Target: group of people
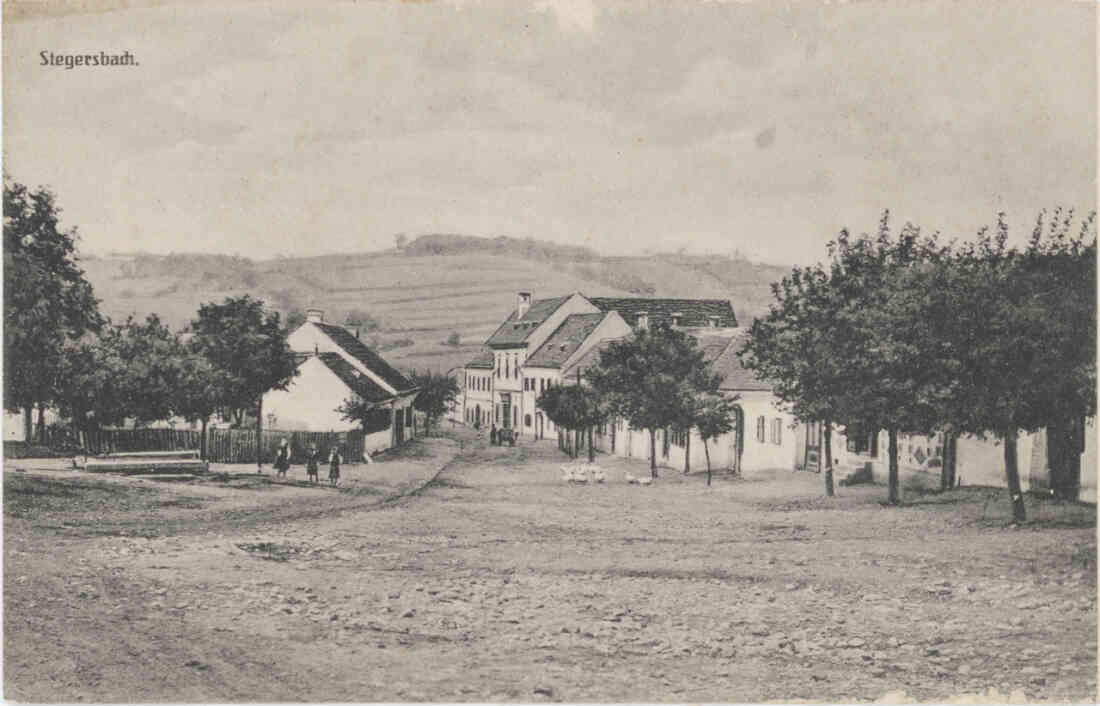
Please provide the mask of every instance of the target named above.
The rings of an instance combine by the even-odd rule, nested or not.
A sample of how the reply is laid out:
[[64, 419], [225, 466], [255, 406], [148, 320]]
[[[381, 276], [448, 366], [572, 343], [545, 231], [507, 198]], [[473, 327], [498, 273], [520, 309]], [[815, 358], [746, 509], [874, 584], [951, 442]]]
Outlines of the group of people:
[[[283, 438], [278, 449], [274, 466], [278, 477], [285, 478], [291, 463], [292, 453], [288, 438]], [[310, 483], [319, 483], [319, 463], [321, 456], [316, 444], [310, 443], [305, 456], [307, 479]], [[333, 446], [328, 454], [329, 474], [328, 479], [330, 485], [334, 486], [338, 484], [340, 476], [340, 467], [343, 460], [338, 448]]]

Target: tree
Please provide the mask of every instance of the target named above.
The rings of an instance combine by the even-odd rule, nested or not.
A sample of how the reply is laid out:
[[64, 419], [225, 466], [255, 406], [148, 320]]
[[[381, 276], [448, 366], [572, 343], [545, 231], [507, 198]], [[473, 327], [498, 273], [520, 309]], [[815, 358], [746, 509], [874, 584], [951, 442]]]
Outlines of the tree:
[[286, 329], [288, 332], [292, 332], [301, 326], [306, 320], [306, 314], [299, 308], [293, 308], [288, 311], [286, 318]]
[[[572, 457], [576, 459], [581, 431], [589, 430], [605, 421], [607, 414], [597, 391], [579, 384], [574, 385], [558, 385], [550, 387], [541, 394], [536, 404], [554, 424], [574, 432], [575, 438], [572, 448]], [[595, 453], [590, 432], [588, 442], [588, 451], [589, 461], [594, 461]]]
[[425, 413], [426, 417], [426, 431], [430, 433], [433, 423], [437, 420], [452, 407], [460, 392], [457, 380], [449, 375], [432, 371], [420, 373], [413, 371], [410, 378], [419, 391], [413, 403], [415, 409]]
[[775, 300], [765, 318], [754, 320], [744, 346], [738, 354], [745, 366], [771, 382], [776, 396], [802, 421], [823, 421], [825, 436], [824, 470], [826, 496], [834, 495], [831, 444], [832, 421], [839, 413], [839, 399], [847, 380], [846, 362], [852, 354], [851, 348], [857, 343], [839, 316], [842, 301], [830, 287], [829, 274], [819, 265], [794, 269], [791, 274], [771, 286]]
[[60, 210], [52, 192], [44, 188], [33, 191], [4, 175], [4, 395], [6, 408], [12, 411], [23, 410], [25, 438], [31, 440], [31, 410], [36, 404], [40, 410], [40, 426], [44, 424], [42, 412], [46, 404], [56, 401], [64, 347], [87, 333], [97, 331], [103, 323], [92, 288], [79, 265], [76, 253], [77, 232], [75, 228], [65, 231], [59, 229]]
[[876, 237], [865, 235], [853, 239], [845, 230], [829, 246], [829, 264], [795, 270], [772, 288], [777, 301], [764, 319], [755, 321], [741, 358], [747, 366], [773, 382], [776, 393], [801, 421], [823, 420], [826, 494], [832, 494], [831, 426], [836, 422], [844, 426], [850, 435], [886, 429], [889, 435], [889, 502], [900, 502], [897, 439], [899, 432], [929, 432], [942, 422], [939, 406], [951, 385], [950, 368], [943, 366], [934, 348], [942, 337], [934, 330], [938, 322], [927, 316], [925, 284], [951, 251], [938, 243], [936, 237], [922, 237], [919, 227], [907, 223], [896, 237], [890, 233], [889, 212], [884, 212]]
[[345, 326], [358, 328], [365, 332], [377, 331], [380, 327], [380, 323], [367, 312], [359, 309], [353, 309], [345, 316]]
[[210, 418], [217, 412], [221, 399], [221, 395], [226, 383], [222, 375], [206, 357], [196, 350], [188, 350], [177, 359], [177, 385], [174, 391], [171, 404], [174, 412], [189, 422], [201, 422], [200, 457], [205, 459], [207, 455], [207, 428]]
[[298, 372], [295, 356], [288, 346], [278, 313], [265, 313], [262, 301], [246, 295], [237, 298], [229, 297], [219, 304], [210, 303], [200, 306], [197, 318], [190, 323], [193, 349], [206, 357], [218, 374], [221, 387], [218, 406], [233, 415], [236, 426], [243, 425], [245, 410], [254, 410], [257, 418], [258, 465], [262, 467], [262, 395], [270, 390], [285, 390]]
[[102, 344], [110, 347], [114, 356], [121, 364], [121, 373], [116, 381], [116, 392], [126, 400], [126, 416], [133, 420], [135, 428], [151, 422], [170, 418], [173, 413], [173, 402], [179, 386], [180, 360], [184, 351], [176, 335], [165, 326], [155, 314], [151, 314], [142, 322], [128, 318], [124, 324], [111, 327], [111, 335], [102, 340]]
[[365, 433], [369, 434], [390, 428], [393, 410], [390, 402], [371, 402], [358, 397], [354, 397], [346, 400], [336, 409], [345, 420], [358, 422]]
[[649, 430], [651, 476], [657, 478], [655, 437], [657, 429], [682, 428], [691, 417], [697, 395], [718, 391], [720, 378], [711, 372], [693, 338], [662, 323], [651, 329], [644, 329], [625, 339], [611, 342], [601, 353], [599, 363], [587, 371], [587, 379], [600, 399], [604, 400], [608, 414], [626, 419], [633, 427]]
[[731, 419], [733, 412], [733, 403], [738, 397], [730, 398], [720, 394], [708, 394], [699, 398], [696, 403], [693, 422], [698, 431], [704, 447], [707, 467], [707, 486], [711, 485], [712, 470], [707, 442], [715, 439], [731, 431], [733, 427]]
[[[965, 433], [997, 435], [1003, 445], [1006, 479], [1016, 523], [1027, 520], [1017, 462], [1018, 433], [1052, 425], [1056, 429], [1096, 413], [1096, 246], [1095, 217], [1091, 213], [1072, 237], [1073, 211], [1058, 211], [1048, 220], [1045, 213], [1039, 214], [1028, 246], [1022, 250], [1008, 245], [1008, 224], [1002, 213], [993, 229], [982, 229], [976, 241], [961, 249], [938, 284], [937, 299], [941, 306], [951, 306], [953, 324], [946, 330], [946, 345], [957, 372], [945, 405], [945, 415], [953, 427]], [[1059, 486], [1076, 484], [1063, 478], [1064, 468], [1053, 472]]]

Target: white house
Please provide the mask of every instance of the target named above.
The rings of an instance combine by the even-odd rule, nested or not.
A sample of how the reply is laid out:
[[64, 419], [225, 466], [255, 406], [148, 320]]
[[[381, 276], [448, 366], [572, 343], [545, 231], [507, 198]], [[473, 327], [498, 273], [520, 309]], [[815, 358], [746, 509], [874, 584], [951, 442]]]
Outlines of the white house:
[[361, 427], [358, 422], [345, 420], [337, 410], [345, 400], [357, 398], [375, 403], [380, 410], [386, 410], [367, 430], [364, 451], [371, 453], [398, 445], [416, 433], [412, 405], [418, 390], [408, 379], [360, 341], [356, 333], [340, 326], [323, 322], [323, 312], [314, 309], [307, 312], [307, 321], [287, 337], [290, 347], [299, 357], [298, 375], [286, 390], [273, 390], [263, 396], [263, 409], [266, 423], [270, 428], [305, 431], [347, 431]]

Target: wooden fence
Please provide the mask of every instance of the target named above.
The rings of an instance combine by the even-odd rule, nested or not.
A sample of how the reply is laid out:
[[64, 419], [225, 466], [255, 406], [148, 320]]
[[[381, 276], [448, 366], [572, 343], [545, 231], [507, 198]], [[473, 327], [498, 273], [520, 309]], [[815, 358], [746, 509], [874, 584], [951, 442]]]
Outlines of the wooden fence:
[[[197, 450], [202, 448], [202, 432], [198, 430], [152, 429], [104, 429], [84, 434], [84, 447], [88, 453], [96, 455], [116, 452]], [[330, 449], [337, 445], [346, 463], [363, 462], [363, 432], [359, 430], [340, 432], [316, 432], [264, 430], [262, 434], [263, 461], [269, 464], [273, 462], [278, 446], [283, 438], [287, 438], [292, 450], [292, 463], [303, 463], [306, 450], [310, 444], [315, 444], [323, 458], [327, 458]], [[206, 459], [215, 463], [256, 463], [256, 430], [226, 429], [208, 429], [206, 443]]]

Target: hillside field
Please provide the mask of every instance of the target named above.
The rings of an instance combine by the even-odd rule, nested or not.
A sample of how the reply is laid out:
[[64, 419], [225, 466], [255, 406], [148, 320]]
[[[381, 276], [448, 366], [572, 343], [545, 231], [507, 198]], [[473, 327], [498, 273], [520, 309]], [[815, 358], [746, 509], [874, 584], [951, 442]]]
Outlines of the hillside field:
[[[527, 240], [474, 238], [467, 236], [422, 236], [401, 250], [356, 254], [258, 260], [219, 255], [173, 255], [125, 254], [83, 258], [82, 262], [107, 315], [116, 320], [156, 313], [173, 328], [183, 328], [194, 316], [200, 304], [246, 293], [261, 298], [285, 317], [291, 310], [323, 309], [326, 320], [342, 324], [350, 311], [366, 311], [380, 326], [362, 334], [398, 367], [447, 371], [466, 362], [516, 304], [516, 291], [529, 290], [538, 298], [578, 291], [591, 295], [729, 298], [742, 326], [766, 310], [771, 297], [769, 285], [784, 275], [786, 268], [719, 256], [708, 257], [671, 254], [631, 257], [604, 257], [589, 251]], [[459, 346], [445, 343], [454, 331], [460, 335]]]

